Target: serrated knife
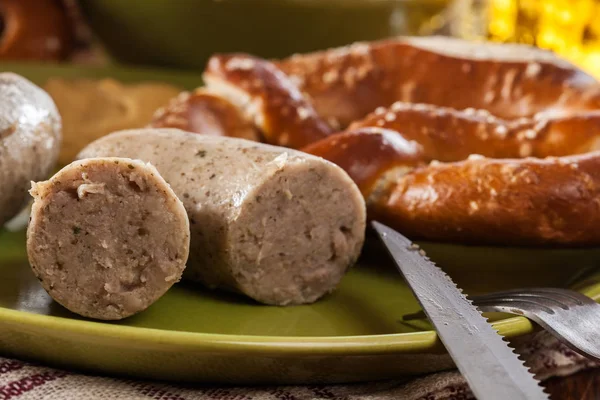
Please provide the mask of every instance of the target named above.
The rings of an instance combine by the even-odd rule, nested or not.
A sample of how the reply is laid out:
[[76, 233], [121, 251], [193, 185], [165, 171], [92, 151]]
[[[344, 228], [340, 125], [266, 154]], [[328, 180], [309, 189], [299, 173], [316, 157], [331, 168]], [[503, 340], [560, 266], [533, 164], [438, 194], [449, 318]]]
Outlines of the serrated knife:
[[548, 400], [548, 396], [531, 373], [508, 345], [447, 275], [424, 255], [409, 239], [383, 224], [373, 221], [372, 225], [377, 232], [437, 332], [440, 339], [467, 382], [476, 398], [480, 400]]

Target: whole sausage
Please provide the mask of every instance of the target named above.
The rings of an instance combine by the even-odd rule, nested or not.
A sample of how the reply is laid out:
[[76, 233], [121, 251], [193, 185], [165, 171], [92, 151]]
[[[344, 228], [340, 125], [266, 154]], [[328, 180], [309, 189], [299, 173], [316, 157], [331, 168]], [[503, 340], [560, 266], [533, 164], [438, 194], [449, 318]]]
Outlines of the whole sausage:
[[12, 73], [0, 73], [0, 140], [0, 216], [0, 226], [15, 215], [27, 203], [30, 182], [44, 179], [49, 176], [57, 161], [61, 138], [61, 120], [55, 105], [50, 96], [41, 89], [24, 78]]
[[240, 139], [206, 135], [198, 135], [174, 129], [146, 129], [117, 132], [93, 142], [79, 154], [80, 158], [107, 156], [135, 157], [154, 164], [183, 202], [190, 218], [192, 239], [190, 258], [185, 276], [211, 287], [222, 287], [240, 292], [262, 303], [278, 305], [311, 303], [334, 289], [350, 266], [356, 261], [364, 240], [366, 214], [364, 201], [357, 187], [341, 168], [323, 159], [295, 151]]
[[145, 309], [165, 293], [182, 275], [189, 253], [190, 236], [188, 219], [183, 205], [155, 168], [139, 161], [120, 158], [97, 158], [75, 162], [65, 167], [46, 182], [34, 183], [31, 193], [35, 199], [27, 234], [27, 250], [32, 269], [44, 287], [54, 299], [72, 312], [88, 317], [106, 320], [114, 320], [127, 317]]

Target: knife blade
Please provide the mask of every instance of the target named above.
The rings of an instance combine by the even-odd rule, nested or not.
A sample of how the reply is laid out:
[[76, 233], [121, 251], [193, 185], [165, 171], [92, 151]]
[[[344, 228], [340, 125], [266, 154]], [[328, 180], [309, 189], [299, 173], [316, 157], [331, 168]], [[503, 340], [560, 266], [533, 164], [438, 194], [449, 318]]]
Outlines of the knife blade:
[[372, 221], [373, 226], [431, 322], [434, 326], [440, 339], [476, 397], [481, 400], [548, 400], [548, 396], [531, 373], [504, 340], [493, 328], [456, 285], [451, 278], [426, 257], [419, 248], [403, 235], [380, 223]]

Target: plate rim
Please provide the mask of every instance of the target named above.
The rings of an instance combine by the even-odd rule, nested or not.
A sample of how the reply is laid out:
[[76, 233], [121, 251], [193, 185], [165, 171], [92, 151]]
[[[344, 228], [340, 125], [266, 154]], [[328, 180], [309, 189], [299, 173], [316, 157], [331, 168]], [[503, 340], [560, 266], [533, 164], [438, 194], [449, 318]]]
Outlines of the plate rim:
[[[443, 348], [434, 330], [415, 332], [372, 335], [338, 336], [278, 336], [227, 334], [182, 331], [111, 324], [100, 321], [82, 320], [63, 317], [43, 315], [0, 307], [0, 323], [11, 323], [59, 333], [64, 333], [99, 337], [137, 343], [139, 345], [149, 344], [217, 351], [221, 353], [243, 353], [264, 354], [270, 353], [293, 355], [367, 355], [397, 353], [421, 353], [436, 352]], [[517, 316], [494, 322], [492, 325], [504, 336], [513, 337], [532, 332], [534, 328], [533, 324], [524, 317]]]
[[[111, 324], [103, 321], [83, 320], [38, 314], [0, 306], [0, 324], [23, 325], [32, 328], [49, 330], [55, 333], [63, 333], [108, 339], [116, 339], [120, 342], [133, 343], [137, 346], [150, 345], [204, 351], [208, 350], [222, 354], [242, 354], [292, 356], [340, 355], [352, 356], [409, 353], [444, 353], [445, 349], [434, 330], [416, 332], [370, 335], [328, 336], [283, 336], [249, 335], [194, 332]], [[535, 331], [535, 325], [528, 319], [522, 316], [515, 316], [491, 323], [493, 327], [500, 335], [510, 338], [524, 335]], [[600, 281], [587, 282], [576, 290], [585, 294], [600, 302]]]

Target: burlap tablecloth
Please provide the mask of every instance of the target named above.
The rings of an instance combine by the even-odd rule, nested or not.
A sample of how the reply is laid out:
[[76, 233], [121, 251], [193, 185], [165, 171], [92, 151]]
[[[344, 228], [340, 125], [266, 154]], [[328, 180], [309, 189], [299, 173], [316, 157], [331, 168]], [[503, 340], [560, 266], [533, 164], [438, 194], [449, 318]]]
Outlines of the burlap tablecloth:
[[[184, 385], [86, 375], [46, 367], [0, 357], [0, 400], [18, 399], [23, 400], [59, 399], [106, 400], [128, 399], [181, 400], [298, 400], [317, 399], [374, 400], [402, 399], [411, 400], [461, 400], [473, 398], [464, 380], [457, 371], [443, 372], [422, 377], [393, 381], [346, 385], [326, 385], [266, 387], [224, 387]], [[526, 360], [527, 364], [538, 377], [543, 380], [556, 376], [566, 376], [585, 369], [600, 366], [578, 355], [545, 332], [540, 332], [530, 337], [519, 339], [515, 344], [517, 351]]]

